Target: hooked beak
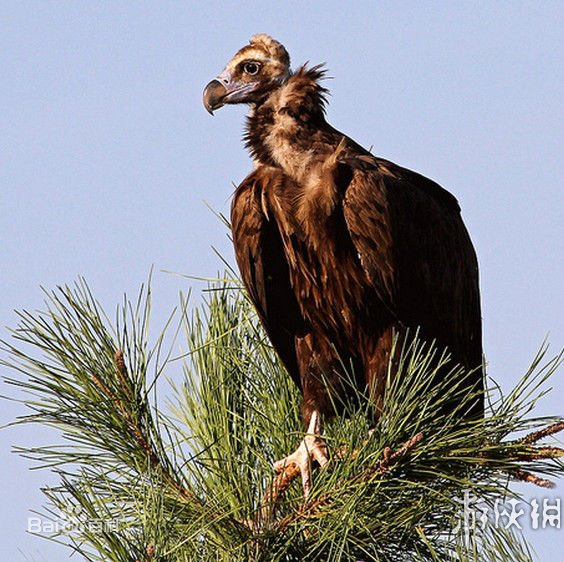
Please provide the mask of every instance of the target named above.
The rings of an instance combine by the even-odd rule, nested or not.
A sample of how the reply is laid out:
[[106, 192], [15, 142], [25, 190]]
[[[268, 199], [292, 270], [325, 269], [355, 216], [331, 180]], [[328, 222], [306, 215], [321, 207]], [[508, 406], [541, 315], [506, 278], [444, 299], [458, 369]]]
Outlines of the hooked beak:
[[224, 105], [224, 99], [227, 94], [227, 91], [224, 85], [216, 79], [213, 79], [205, 88], [203, 94], [203, 103], [207, 111], [212, 115], [214, 110], [218, 109]]
[[241, 83], [232, 81], [230, 76], [227, 72], [223, 72], [220, 76], [208, 83], [203, 92], [203, 103], [207, 111], [213, 115], [213, 111], [218, 109], [226, 104], [245, 103], [247, 95], [255, 90], [258, 86], [260, 82]]

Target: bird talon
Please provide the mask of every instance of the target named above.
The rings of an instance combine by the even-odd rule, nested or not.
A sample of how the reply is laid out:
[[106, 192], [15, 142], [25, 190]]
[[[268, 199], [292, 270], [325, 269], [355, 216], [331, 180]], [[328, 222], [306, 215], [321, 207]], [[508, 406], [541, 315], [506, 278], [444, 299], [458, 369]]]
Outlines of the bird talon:
[[311, 472], [312, 462], [316, 462], [322, 469], [329, 461], [327, 446], [324, 439], [316, 434], [320, 431], [319, 413], [314, 411], [308, 428], [308, 432], [298, 447], [294, 452], [280, 460], [276, 461], [273, 465], [274, 470], [278, 473], [282, 473], [291, 465], [295, 465], [299, 470], [305, 497], [308, 497], [311, 487]]

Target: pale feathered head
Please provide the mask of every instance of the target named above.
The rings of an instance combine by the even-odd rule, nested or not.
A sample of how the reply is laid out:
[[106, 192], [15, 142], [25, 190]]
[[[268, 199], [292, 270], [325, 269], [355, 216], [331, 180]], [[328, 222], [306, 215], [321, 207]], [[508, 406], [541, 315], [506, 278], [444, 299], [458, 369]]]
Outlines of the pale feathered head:
[[252, 37], [249, 44], [240, 49], [228, 63], [222, 73], [208, 84], [204, 90], [203, 97], [204, 106], [210, 113], [226, 104], [247, 103], [255, 103], [265, 98], [272, 89], [278, 87], [286, 81], [291, 74], [290, 67], [290, 58], [285, 48], [282, 44], [266, 34], [257, 34]]

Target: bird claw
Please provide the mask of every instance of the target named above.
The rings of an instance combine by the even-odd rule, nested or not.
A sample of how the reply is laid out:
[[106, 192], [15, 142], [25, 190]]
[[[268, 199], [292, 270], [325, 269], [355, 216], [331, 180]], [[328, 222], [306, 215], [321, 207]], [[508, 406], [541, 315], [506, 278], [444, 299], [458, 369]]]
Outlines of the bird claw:
[[308, 431], [296, 451], [280, 460], [276, 461], [273, 466], [277, 473], [283, 473], [289, 465], [296, 465], [301, 475], [304, 497], [307, 498], [311, 489], [311, 469], [312, 461], [316, 461], [322, 469], [329, 462], [328, 451], [325, 440], [319, 436], [321, 429], [321, 424], [319, 412], [314, 411], [310, 420]]
[[322, 469], [329, 461], [327, 446], [324, 439], [313, 435], [306, 435], [295, 452], [275, 462], [273, 466], [275, 471], [279, 473], [283, 472], [288, 465], [295, 464], [299, 469], [302, 481], [302, 485], [304, 493], [304, 497], [308, 497], [311, 490], [311, 471], [312, 461], [316, 461]]

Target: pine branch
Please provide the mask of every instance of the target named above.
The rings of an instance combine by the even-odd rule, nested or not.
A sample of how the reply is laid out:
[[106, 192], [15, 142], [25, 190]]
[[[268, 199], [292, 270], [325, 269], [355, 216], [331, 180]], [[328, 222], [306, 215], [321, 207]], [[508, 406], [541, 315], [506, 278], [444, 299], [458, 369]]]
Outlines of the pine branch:
[[[361, 473], [347, 481], [340, 484], [341, 490], [331, 490], [331, 494], [326, 494], [304, 504], [298, 511], [283, 518], [276, 523], [276, 527], [278, 531], [283, 532], [287, 531], [291, 526], [296, 524], [307, 518], [315, 518], [321, 509], [330, 506], [333, 500], [332, 498], [335, 493], [338, 495], [344, 489], [353, 487], [360, 483], [368, 483], [376, 477], [390, 471], [392, 467], [409, 454], [423, 439], [423, 433], [419, 432], [413, 437], [404, 443], [398, 450], [393, 453], [389, 447], [384, 448], [382, 460], [374, 466], [367, 468]], [[358, 449], [352, 452], [353, 457], [358, 455]], [[296, 472], [292, 470], [292, 475]], [[264, 497], [268, 497], [268, 493]]]
[[100, 389], [101, 393], [111, 400], [117, 410], [118, 415], [121, 416], [131, 435], [137, 443], [140, 450], [144, 453], [148, 460], [152, 470], [157, 470], [161, 472], [165, 483], [169, 487], [182, 498], [192, 503], [199, 508], [203, 508], [202, 503], [196, 498], [194, 494], [176, 480], [168, 469], [162, 463], [150, 440], [139, 423], [134, 418], [134, 413], [128, 410], [128, 404], [132, 404], [133, 393], [127, 373], [124, 360], [123, 353], [120, 349], [115, 352], [115, 359], [116, 369], [121, 390], [129, 398], [129, 402], [124, 402], [117, 396], [94, 374], [91, 375], [94, 384]]
[[[224, 281], [211, 284], [205, 302], [189, 315], [187, 299], [182, 298], [178, 313], [181, 331], [165, 348], [166, 333], [159, 334], [152, 349], [148, 343], [150, 289], [143, 289], [135, 302], [123, 302], [114, 328], [84, 283], [47, 294], [47, 310], [39, 314], [21, 313], [21, 324], [14, 332], [17, 344], [3, 344], [18, 375], [9, 381], [26, 393], [25, 402], [33, 413], [18, 421], [48, 424], [62, 430], [62, 445], [19, 450], [59, 473], [60, 486], [45, 489], [52, 518], [79, 510], [86, 520], [119, 522], [116, 527], [94, 530], [78, 526], [54, 537], [90, 560], [139, 562], [172, 560], [206, 562], [324, 560], [329, 562], [367, 560], [507, 560], [531, 560], [523, 539], [491, 526], [474, 531], [469, 544], [454, 531], [464, 493], [470, 492], [487, 506], [505, 496], [507, 476], [544, 486], [564, 473], [563, 450], [553, 445], [539, 443], [564, 429], [563, 419], [530, 417], [548, 378], [561, 366], [563, 354], [547, 361], [544, 346], [519, 384], [506, 396], [489, 391], [490, 413], [484, 421], [461, 423], [458, 412], [440, 416], [441, 404], [460, 402], [461, 412], [474, 397], [464, 395], [464, 372], [444, 353], [411, 337], [393, 351], [399, 375], [387, 381], [386, 396], [378, 422], [368, 437], [371, 400], [359, 393], [359, 407], [345, 407], [344, 414], [327, 427], [326, 439], [334, 454], [327, 469], [315, 471], [312, 493], [305, 503], [292, 464], [275, 476], [271, 461], [286, 455], [302, 437], [298, 393], [279, 363], [247, 299], [234, 284]], [[166, 414], [157, 397], [157, 380], [164, 372], [174, 373], [182, 362], [184, 376], [180, 385], [170, 381], [174, 398]], [[443, 384], [431, 386], [437, 368], [451, 368]], [[185, 348], [176, 352], [177, 341]]]

